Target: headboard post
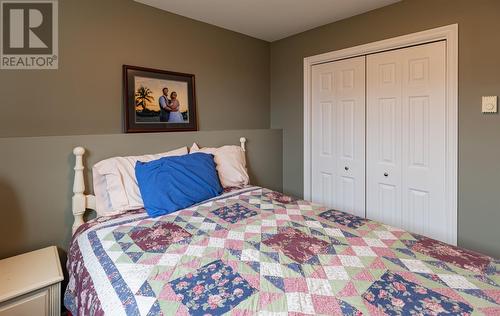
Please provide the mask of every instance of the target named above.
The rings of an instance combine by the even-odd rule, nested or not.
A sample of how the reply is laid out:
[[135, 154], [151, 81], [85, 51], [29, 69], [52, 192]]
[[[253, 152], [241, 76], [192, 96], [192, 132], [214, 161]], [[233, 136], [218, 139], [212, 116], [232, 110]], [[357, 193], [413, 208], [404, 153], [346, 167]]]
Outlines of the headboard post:
[[74, 222], [72, 228], [72, 232], [74, 233], [78, 227], [84, 223], [83, 216], [85, 212], [86, 208], [86, 202], [84, 177], [83, 173], [84, 169], [83, 160], [83, 156], [86, 150], [82, 147], [76, 147], [73, 149], [73, 153], [75, 156], [75, 162], [74, 171], [75, 171], [73, 187], [72, 208], [72, 212], [74, 216]]
[[246, 141], [247, 141], [245, 137], [241, 137], [240, 140], [240, 142], [241, 148], [244, 150], [242, 151], [246, 151]]

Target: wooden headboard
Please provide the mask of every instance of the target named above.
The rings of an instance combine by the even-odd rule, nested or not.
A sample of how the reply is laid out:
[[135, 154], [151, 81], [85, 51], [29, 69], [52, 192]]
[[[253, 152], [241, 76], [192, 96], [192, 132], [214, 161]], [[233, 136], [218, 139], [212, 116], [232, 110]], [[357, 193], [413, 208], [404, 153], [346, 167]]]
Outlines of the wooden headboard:
[[[85, 167], [83, 161], [83, 157], [85, 153], [85, 148], [80, 146], [73, 148], [73, 153], [75, 158], [73, 190], [72, 205], [72, 211], [74, 218], [72, 229], [73, 234], [81, 225], [85, 223], [84, 216], [86, 210], [96, 210], [96, 206], [95, 195], [85, 193], [84, 171]], [[244, 152], [246, 150], [246, 137], [240, 137], [240, 145]]]

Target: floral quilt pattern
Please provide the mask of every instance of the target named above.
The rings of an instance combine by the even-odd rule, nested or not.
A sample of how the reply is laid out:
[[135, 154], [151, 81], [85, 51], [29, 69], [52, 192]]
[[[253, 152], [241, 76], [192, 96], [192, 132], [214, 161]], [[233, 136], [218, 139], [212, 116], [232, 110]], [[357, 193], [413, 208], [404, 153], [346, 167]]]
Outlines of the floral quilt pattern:
[[358, 228], [364, 225], [367, 221], [367, 220], [357, 216], [342, 212], [335, 210], [329, 210], [322, 213], [318, 215], [323, 218], [338, 224], [352, 228]]
[[230, 310], [255, 292], [248, 282], [237, 273], [235, 273], [231, 267], [226, 265], [222, 261], [218, 260], [201, 267], [194, 273], [189, 273], [185, 276], [172, 281], [170, 283], [174, 291], [188, 309], [191, 315], [220, 315]]
[[191, 237], [191, 234], [177, 225], [170, 223], [159, 222], [150, 227], [138, 227], [131, 230], [128, 234], [138, 247], [139, 246], [143, 251], [152, 252], [164, 252], [165, 250], [170, 244], [179, 242], [184, 239]]
[[263, 243], [281, 251], [296, 262], [303, 263], [319, 253], [323, 253], [327, 250], [329, 243], [323, 240], [316, 238], [313, 236], [309, 236], [302, 232], [294, 228], [289, 227], [284, 229], [279, 233], [263, 241]]
[[476, 273], [483, 273], [490, 263], [490, 258], [487, 256], [464, 249], [459, 248], [445, 243], [422, 236], [418, 236], [418, 241], [410, 248], [413, 250], [430, 256], [453, 264]]
[[213, 213], [225, 221], [233, 224], [237, 222], [248, 218], [257, 215], [257, 212], [246, 207], [238, 203], [228, 206], [224, 206], [220, 208], [213, 211]]
[[265, 194], [264, 196], [272, 200], [274, 200], [280, 203], [288, 204], [289, 203], [293, 203], [297, 201], [297, 199], [293, 197], [277, 192], [273, 192], [275, 191]]
[[64, 299], [65, 307], [74, 315], [367, 315], [500, 315], [500, 260], [349, 214], [325, 208], [309, 202], [287, 197], [277, 192], [258, 187], [226, 190], [221, 196], [164, 216], [150, 219], [143, 209], [91, 220], [78, 229], [72, 240], [68, 254], [69, 280]]
[[375, 305], [382, 311], [390, 315], [440, 315], [448, 314], [467, 316], [472, 312], [472, 307], [466, 303], [460, 302], [417, 284], [406, 280], [398, 274], [387, 272], [379, 280], [372, 284], [363, 297], [370, 303]]

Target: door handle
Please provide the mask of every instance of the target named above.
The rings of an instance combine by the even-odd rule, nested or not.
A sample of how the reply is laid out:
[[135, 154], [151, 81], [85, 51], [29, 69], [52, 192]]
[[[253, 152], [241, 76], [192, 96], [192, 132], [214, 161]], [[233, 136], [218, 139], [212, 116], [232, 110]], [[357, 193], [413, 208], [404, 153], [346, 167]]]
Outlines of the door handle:
[[345, 171], [348, 171], [350, 169], [348, 168], [350, 167], [346, 166], [344, 167]]
[[388, 177], [389, 174], [386, 172], [384, 174], [385, 177]]

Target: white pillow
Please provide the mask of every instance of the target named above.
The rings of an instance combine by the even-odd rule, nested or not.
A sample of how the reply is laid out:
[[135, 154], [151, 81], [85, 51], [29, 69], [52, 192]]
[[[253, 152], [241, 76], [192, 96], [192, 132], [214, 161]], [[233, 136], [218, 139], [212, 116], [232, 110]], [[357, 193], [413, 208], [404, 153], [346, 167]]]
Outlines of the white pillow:
[[92, 169], [93, 174], [94, 194], [96, 197], [96, 211], [99, 216], [112, 215], [128, 210], [132, 210], [140, 208], [144, 206], [135, 174], [135, 165], [137, 161], [146, 162], [159, 159], [163, 157], [184, 155], [188, 153], [187, 147], [182, 147], [168, 152], [139, 156], [115, 157], [103, 160], [94, 165]]
[[245, 152], [243, 150], [240, 146], [224, 146], [217, 148], [210, 148], [206, 147], [200, 149], [196, 143], [194, 143], [190, 149], [190, 153], [200, 152], [212, 154], [215, 162], [221, 184], [224, 188], [233, 187], [242, 187], [249, 184], [249, 178], [246, 166]]

